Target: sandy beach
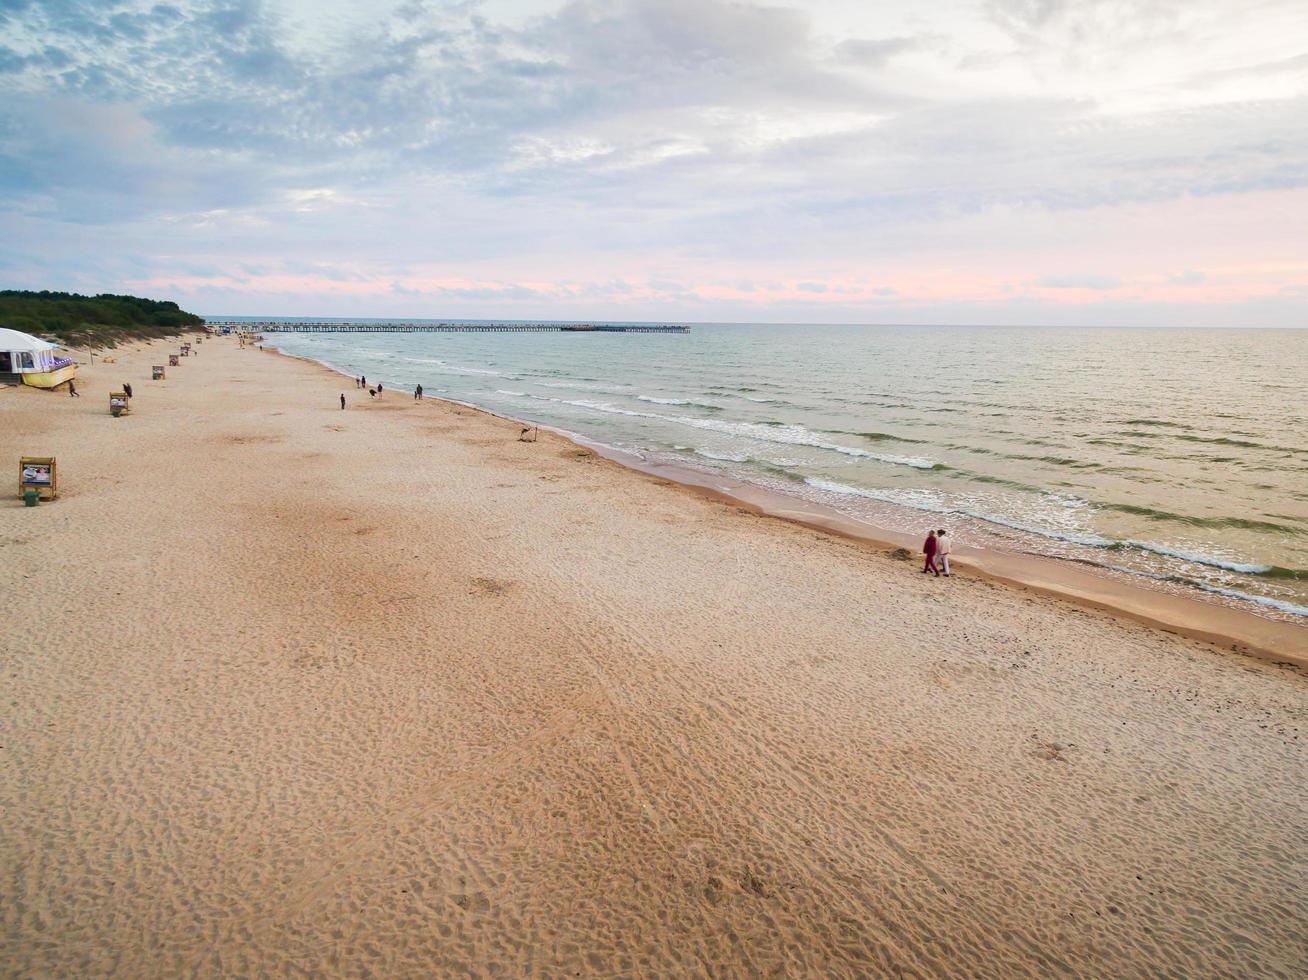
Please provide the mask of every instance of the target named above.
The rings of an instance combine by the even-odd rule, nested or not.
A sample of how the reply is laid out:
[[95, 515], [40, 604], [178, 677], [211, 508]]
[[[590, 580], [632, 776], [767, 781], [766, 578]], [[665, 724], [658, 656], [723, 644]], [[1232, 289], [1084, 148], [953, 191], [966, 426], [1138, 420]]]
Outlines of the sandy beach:
[[[963, 555], [963, 575], [935, 581], [882, 549], [624, 468], [551, 432], [522, 443], [515, 422], [394, 390], [378, 402], [321, 366], [211, 338], [157, 383], [149, 372], [176, 343], [136, 346], [81, 372], [82, 397], [0, 388], [0, 459], [56, 455], [61, 498], [29, 510], [10, 491], [0, 509], [0, 658], [7, 704], [0, 730], [4, 976], [267, 976], [630, 975], [1298, 977], [1308, 973], [1308, 688], [1303, 628], [1246, 617], [1188, 626], [1182, 606], [1109, 612], [1111, 597], [1084, 595], [1082, 605], [1006, 583], [1014, 571]], [[112, 419], [106, 396], [125, 379], [136, 389], [132, 414]]]

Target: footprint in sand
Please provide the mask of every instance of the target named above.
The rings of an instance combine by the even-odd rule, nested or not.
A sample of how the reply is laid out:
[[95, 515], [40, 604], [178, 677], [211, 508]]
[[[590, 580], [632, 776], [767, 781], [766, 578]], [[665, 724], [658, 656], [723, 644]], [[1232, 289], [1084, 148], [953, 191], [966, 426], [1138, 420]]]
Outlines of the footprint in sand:
[[756, 876], [751, 870], [749, 866], [745, 865], [741, 879], [741, 886], [744, 891], [759, 897], [767, 897], [768, 893], [764, 881]]
[[1051, 741], [1049, 742], [1038, 742], [1033, 754], [1037, 757], [1048, 761], [1069, 762], [1067, 754], [1074, 746]]
[[514, 582], [488, 577], [477, 577], [472, 580], [474, 592], [486, 595], [505, 595], [514, 587]]
[[718, 905], [724, 897], [725, 887], [721, 879], [715, 876], [709, 876], [706, 880], [703, 890], [704, 897], [711, 905]]
[[451, 897], [452, 902], [465, 911], [477, 914], [484, 914], [490, 910], [490, 901], [483, 892], [469, 893], [457, 893]]

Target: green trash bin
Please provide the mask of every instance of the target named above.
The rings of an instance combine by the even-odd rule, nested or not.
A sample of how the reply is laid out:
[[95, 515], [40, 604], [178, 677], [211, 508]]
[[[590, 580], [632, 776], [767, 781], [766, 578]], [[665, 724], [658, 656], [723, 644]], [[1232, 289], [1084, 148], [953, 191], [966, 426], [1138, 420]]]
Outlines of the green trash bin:
[[34, 507], [38, 505], [40, 494], [40, 490], [29, 488], [25, 490], [23, 495], [25, 506], [30, 507]]

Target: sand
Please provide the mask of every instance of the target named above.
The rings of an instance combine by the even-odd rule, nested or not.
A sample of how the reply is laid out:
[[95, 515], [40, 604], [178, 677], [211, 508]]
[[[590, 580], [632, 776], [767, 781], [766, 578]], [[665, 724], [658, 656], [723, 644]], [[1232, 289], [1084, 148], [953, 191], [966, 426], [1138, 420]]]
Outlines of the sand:
[[[866, 544], [782, 521], [624, 469], [549, 432], [526, 444], [511, 421], [393, 391], [379, 403], [319, 366], [210, 339], [160, 383], [147, 380], [168, 344], [129, 352], [83, 373], [82, 397], [0, 389], [0, 456], [57, 455], [62, 498], [35, 509], [0, 501], [0, 656], [6, 705], [0, 730], [1, 969], [6, 976], [515, 975], [1304, 976], [1308, 967], [1308, 677], [1304, 672], [969, 574], [938, 581]], [[106, 392], [126, 378], [137, 391], [132, 415], [110, 418]]]

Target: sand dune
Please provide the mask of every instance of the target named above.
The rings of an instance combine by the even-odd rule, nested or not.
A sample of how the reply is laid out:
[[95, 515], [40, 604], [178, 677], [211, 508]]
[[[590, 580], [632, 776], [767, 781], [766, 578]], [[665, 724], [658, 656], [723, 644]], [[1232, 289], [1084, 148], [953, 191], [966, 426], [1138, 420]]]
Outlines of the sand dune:
[[[867, 546], [761, 516], [627, 471], [549, 433], [523, 444], [513, 423], [394, 391], [372, 404], [324, 368], [210, 340], [159, 383], [146, 380], [161, 347], [130, 352], [85, 374], [82, 399], [11, 389], [0, 391], [0, 457], [58, 455], [62, 499], [36, 509], [0, 504], [0, 645], [7, 703], [2, 730], [4, 975], [352, 975], [1301, 976], [1308, 972], [1308, 676], [972, 576], [937, 582]], [[138, 393], [131, 417], [111, 419], [104, 392], [126, 378]]]

